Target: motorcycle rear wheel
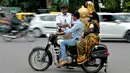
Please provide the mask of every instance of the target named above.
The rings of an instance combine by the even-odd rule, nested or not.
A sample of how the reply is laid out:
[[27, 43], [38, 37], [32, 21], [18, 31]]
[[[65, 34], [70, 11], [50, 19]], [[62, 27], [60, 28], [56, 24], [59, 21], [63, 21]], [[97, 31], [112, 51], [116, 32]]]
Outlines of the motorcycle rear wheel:
[[[98, 73], [102, 68], [104, 64], [103, 60], [99, 58], [96, 58], [100, 60], [100, 62], [101, 63], [92, 65], [88, 64], [90, 63], [90, 61], [86, 62], [81, 65], [81, 68], [87, 73]], [[88, 68], [86, 68], [91, 66], [95, 67], [98, 65], [99, 65], [95, 70], [91, 70]], [[94, 61], [95, 61], [95, 60], [94, 59]], [[91, 64], [92, 64], [92, 63], [91, 62]], [[94, 65], [95, 65], [96, 66], [94, 66]]]

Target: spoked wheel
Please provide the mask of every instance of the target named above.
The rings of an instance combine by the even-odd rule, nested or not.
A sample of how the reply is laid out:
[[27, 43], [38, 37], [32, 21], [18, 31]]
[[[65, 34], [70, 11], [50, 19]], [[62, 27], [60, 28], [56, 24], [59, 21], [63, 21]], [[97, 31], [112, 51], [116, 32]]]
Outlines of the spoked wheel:
[[81, 67], [86, 73], [95, 73], [99, 72], [102, 68], [104, 63], [103, 63], [102, 59], [98, 58], [94, 58], [96, 59], [91, 59], [91, 60], [82, 64]]
[[29, 56], [28, 60], [29, 62], [29, 64], [34, 70], [39, 71], [43, 71], [47, 69], [50, 65], [50, 61], [49, 56], [43, 49], [39, 49], [32, 51]]
[[28, 31], [25, 37], [28, 42], [33, 42], [37, 39], [36, 38], [33, 31]]

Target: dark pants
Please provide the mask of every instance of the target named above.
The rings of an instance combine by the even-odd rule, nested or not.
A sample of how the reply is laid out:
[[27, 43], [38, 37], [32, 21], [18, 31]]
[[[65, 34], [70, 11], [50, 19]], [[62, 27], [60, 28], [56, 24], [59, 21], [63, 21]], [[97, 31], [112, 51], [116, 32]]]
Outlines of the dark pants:
[[13, 30], [16, 30], [18, 34], [19, 32], [20, 34], [20, 25], [10, 25], [10, 29], [6, 32], [10, 33], [12, 29]]

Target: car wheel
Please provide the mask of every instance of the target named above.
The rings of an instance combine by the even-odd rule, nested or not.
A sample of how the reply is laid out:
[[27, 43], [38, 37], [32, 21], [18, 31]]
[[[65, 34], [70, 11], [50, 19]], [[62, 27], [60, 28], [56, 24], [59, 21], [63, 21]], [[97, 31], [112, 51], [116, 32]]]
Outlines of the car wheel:
[[36, 37], [40, 37], [42, 34], [40, 29], [39, 28], [35, 28], [34, 30], [34, 34]]
[[130, 31], [128, 31], [125, 36], [125, 39], [128, 40], [126, 41], [130, 43]]

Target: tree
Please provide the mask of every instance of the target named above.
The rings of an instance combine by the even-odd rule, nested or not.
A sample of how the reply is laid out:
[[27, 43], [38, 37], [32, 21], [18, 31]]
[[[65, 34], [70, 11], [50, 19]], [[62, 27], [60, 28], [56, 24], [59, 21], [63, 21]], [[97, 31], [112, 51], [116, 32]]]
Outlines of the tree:
[[[85, 0], [69, 0], [69, 4], [66, 4], [68, 8], [68, 10], [69, 12], [78, 11], [79, 8], [83, 5], [85, 5], [83, 4], [87, 1]], [[60, 9], [61, 5], [65, 3], [63, 0], [56, 0], [58, 1], [54, 1], [52, 4], [51, 11], [60, 11]]]
[[69, 3], [68, 8], [70, 12], [77, 11], [78, 11], [79, 8], [81, 8], [81, 6], [85, 4], [86, 1], [84, 0], [69, 0]]
[[9, 4], [8, 0], [0, 0], [0, 6], [7, 6]]
[[58, 11], [59, 13], [61, 5], [63, 4], [62, 0], [56, 0], [58, 1], [54, 1], [52, 4], [50, 11], [54, 11], [54, 12]]
[[105, 11], [112, 12], [120, 12], [121, 11], [120, 6], [120, 2], [121, 4], [120, 0], [104, 0], [105, 10]]
[[123, 11], [126, 12], [130, 12], [130, 1], [129, 0], [125, 0], [123, 3]]

